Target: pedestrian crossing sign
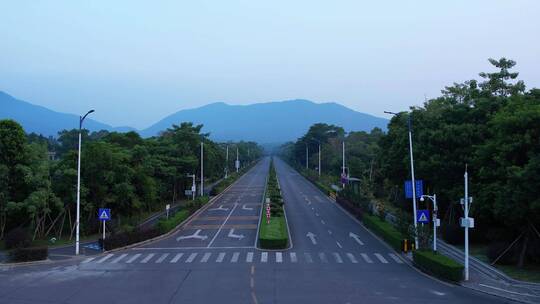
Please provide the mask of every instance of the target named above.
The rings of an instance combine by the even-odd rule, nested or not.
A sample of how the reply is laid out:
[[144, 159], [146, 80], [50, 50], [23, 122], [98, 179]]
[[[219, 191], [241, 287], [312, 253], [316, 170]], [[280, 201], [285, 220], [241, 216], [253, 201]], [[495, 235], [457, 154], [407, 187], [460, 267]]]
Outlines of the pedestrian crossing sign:
[[429, 210], [425, 209], [426, 210], [417, 210], [417, 222], [420, 223], [429, 223], [430, 219]]
[[99, 208], [98, 215], [99, 220], [102, 221], [107, 221], [111, 219], [111, 209], [107, 208]]

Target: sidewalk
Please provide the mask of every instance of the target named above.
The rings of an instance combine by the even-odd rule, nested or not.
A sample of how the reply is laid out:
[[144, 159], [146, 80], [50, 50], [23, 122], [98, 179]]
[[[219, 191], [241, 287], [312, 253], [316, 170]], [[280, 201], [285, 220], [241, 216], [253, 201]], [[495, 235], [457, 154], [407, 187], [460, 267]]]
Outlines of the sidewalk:
[[[471, 256], [469, 258], [469, 281], [462, 281], [461, 285], [468, 288], [526, 303], [540, 303], [540, 283], [535, 283], [525, 282], [513, 279], [508, 276], [494, 267]], [[457, 261], [462, 264], [464, 263], [464, 252], [460, 249], [446, 243], [439, 237], [437, 241], [439, 252]]]

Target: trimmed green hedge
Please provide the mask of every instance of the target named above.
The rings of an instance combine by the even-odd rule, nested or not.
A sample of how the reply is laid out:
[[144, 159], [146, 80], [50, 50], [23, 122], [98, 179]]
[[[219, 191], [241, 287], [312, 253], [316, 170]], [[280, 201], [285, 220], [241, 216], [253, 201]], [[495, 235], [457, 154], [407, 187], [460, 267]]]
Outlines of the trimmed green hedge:
[[402, 241], [404, 238], [399, 231], [396, 230], [391, 224], [387, 222], [382, 220], [378, 217], [366, 214], [363, 214], [362, 218], [364, 225], [372, 231], [381, 237], [395, 249], [395, 250], [400, 251], [402, 250]]
[[462, 280], [463, 276], [463, 271], [464, 267], [460, 264], [452, 259], [440, 254], [425, 250], [417, 250], [413, 252], [413, 258], [415, 265], [416, 265], [427, 272], [434, 274], [438, 277], [452, 281], [458, 282]]
[[271, 217], [269, 225], [267, 224], [265, 216], [261, 221], [259, 235], [259, 243], [261, 248], [268, 249], [283, 249], [287, 247], [288, 241], [288, 236], [287, 225], [284, 216], [278, 216], [276, 217]]
[[166, 233], [172, 230], [173, 229], [190, 216], [191, 212], [189, 210], [185, 209], [176, 213], [168, 219], [162, 219], [158, 222], [157, 226], [158, 230], [162, 233]]
[[26, 248], [17, 248], [9, 252], [9, 256], [11, 261], [16, 262], [21, 262], [34, 261], [43, 260], [47, 259], [48, 255], [48, 247], [28, 247]]

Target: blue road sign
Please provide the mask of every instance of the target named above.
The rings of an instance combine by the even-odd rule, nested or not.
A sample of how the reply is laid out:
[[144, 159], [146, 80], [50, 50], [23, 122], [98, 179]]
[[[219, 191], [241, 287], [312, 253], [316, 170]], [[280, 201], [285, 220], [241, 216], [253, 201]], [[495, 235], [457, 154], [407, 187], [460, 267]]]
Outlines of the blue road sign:
[[417, 222], [420, 223], [429, 223], [430, 219], [430, 215], [429, 210], [425, 209], [423, 210], [417, 210]]
[[99, 220], [102, 221], [107, 221], [111, 219], [111, 209], [107, 208], [99, 208], [98, 215]]
[[[410, 180], [406, 180], [408, 181], [405, 181], [404, 190], [405, 188], [405, 197], [409, 199], [412, 199], [413, 197], [412, 193], [413, 193], [412, 187], [412, 183]], [[417, 198], [422, 196], [423, 194], [423, 180], [415, 180], [415, 184], [416, 196]]]

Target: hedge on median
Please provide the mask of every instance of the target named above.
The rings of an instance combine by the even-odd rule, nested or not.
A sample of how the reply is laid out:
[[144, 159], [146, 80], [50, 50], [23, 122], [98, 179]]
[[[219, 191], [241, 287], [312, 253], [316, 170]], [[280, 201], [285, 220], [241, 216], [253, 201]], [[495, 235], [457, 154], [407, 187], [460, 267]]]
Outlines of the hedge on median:
[[463, 271], [464, 267], [462, 265], [446, 256], [426, 250], [417, 250], [413, 252], [413, 261], [417, 266], [425, 271], [443, 279], [458, 282], [462, 280], [463, 276]]
[[188, 218], [190, 214], [189, 210], [185, 209], [177, 212], [172, 216], [167, 219], [166, 218], [162, 219], [158, 222], [157, 227], [161, 232], [162, 233], [166, 233], [172, 230], [186, 219]]
[[379, 217], [366, 214], [365, 213], [362, 217], [364, 225], [372, 231], [381, 237], [388, 243], [397, 251], [402, 251], [402, 243], [403, 237], [401, 233], [397, 230], [389, 223], [380, 219]]
[[288, 238], [287, 225], [284, 216], [277, 216], [275, 217], [271, 217], [269, 225], [264, 218], [260, 226], [259, 237], [259, 243], [261, 248], [268, 249], [283, 249], [287, 247], [288, 242]]
[[21, 262], [34, 261], [43, 260], [47, 259], [48, 255], [48, 247], [21, 247], [13, 250], [9, 252], [9, 256], [11, 261], [16, 262]]

